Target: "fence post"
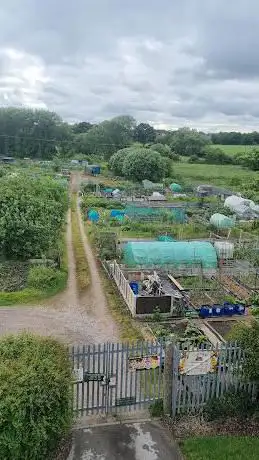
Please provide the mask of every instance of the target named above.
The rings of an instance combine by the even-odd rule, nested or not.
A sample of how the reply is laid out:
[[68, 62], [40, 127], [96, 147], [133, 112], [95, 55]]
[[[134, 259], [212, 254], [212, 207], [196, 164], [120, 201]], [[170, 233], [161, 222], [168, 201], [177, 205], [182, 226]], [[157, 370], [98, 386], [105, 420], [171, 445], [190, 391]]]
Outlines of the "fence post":
[[172, 391], [173, 369], [173, 363], [174, 347], [174, 343], [170, 343], [166, 344], [165, 351], [164, 367], [163, 382], [164, 389], [163, 404], [164, 414], [170, 416], [172, 411]]

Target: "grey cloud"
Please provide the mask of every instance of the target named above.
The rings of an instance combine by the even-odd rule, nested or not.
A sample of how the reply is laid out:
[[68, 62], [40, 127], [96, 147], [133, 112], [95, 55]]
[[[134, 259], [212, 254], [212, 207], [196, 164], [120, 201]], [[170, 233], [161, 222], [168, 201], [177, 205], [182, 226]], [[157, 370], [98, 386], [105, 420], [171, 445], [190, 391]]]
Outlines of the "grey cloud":
[[120, 0], [77, 0], [73, 2], [62, 0], [39, 2], [35, 0], [10, 0], [0, 7], [0, 102], [6, 105], [10, 104], [50, 108], [56, 111], [68, 121], [85, 120], [96, 122], [124, 113], [132, 114], [138, 121], [147, 121], [156, 125], [181, 126], [186, 123], [200, 129], [254, 129], [259, 117], [259, 36], [257, 32], [259, 24], [259, 4], [254, 0], [250, 0], [249, 8], [244, 0], [224, 2], [220, 0], [201, 1], [184, 0], [180, 3], [169, 0], [142, 2], [135, 0], [124, 2]]

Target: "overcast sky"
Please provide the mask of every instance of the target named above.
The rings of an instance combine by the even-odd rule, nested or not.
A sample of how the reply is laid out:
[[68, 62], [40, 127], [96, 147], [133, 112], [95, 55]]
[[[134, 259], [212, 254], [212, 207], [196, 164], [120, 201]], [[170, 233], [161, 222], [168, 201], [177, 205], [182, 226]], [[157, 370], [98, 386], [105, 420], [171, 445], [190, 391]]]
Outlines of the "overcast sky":
[[189, 126], [210, 131], [239, 129], [243, 131], [259, 129], [259, 0], [26, 0], [2, 0], [0, 8], [0, 104], [28, 106], [53, 110], [69, 122], [82, 120], [94, 122], [122, 114], [132, 115], [139, 121], [146, 121], [158, 127], [172, 127]]

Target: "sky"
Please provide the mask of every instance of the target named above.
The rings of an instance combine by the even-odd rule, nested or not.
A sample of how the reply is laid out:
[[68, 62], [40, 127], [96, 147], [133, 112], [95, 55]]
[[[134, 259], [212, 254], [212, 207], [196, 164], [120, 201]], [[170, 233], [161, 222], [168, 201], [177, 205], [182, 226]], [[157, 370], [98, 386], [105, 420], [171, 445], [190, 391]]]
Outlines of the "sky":
[[123, 114], [131, 115], [139, 122], [148, 122], [158, 128], [178, 128], [184, 126], [210, 131], [221, 131], [238, 130], [242, 131], [259, 130], [259, 0], [43, 0], [7, 0], [0, 3], [0, 105], [42, 108], [56, 112], [69, 122], [88, 121], [96, 123]]

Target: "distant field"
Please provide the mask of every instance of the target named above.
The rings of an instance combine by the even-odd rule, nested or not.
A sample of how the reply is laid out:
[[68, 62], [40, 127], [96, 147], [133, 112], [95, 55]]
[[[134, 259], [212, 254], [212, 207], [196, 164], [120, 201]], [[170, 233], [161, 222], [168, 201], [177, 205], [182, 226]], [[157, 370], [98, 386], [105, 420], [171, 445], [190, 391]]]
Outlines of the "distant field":
[[213, 144], [213, 147], [218, 148], [219, 148], [229, 155], [234, 155], [238, 153], [245, 152], [250, 152], [248, 151], [254, 148], [254, 146], [248, 145], [229, 145]]
[[258, 173], [245, 169], [239, 166], [227, 165], [212, 165], [202, 164], [180, 163], [174, 163], [173, 168], [176, 175], [182, 176], [186, 183], [191, 182], [189, 184], [208, 183], [221, 186], [234, 185], [235, 179], [238, 178], [244, 180], [249, 180], [254, 177], [258, 177]]

